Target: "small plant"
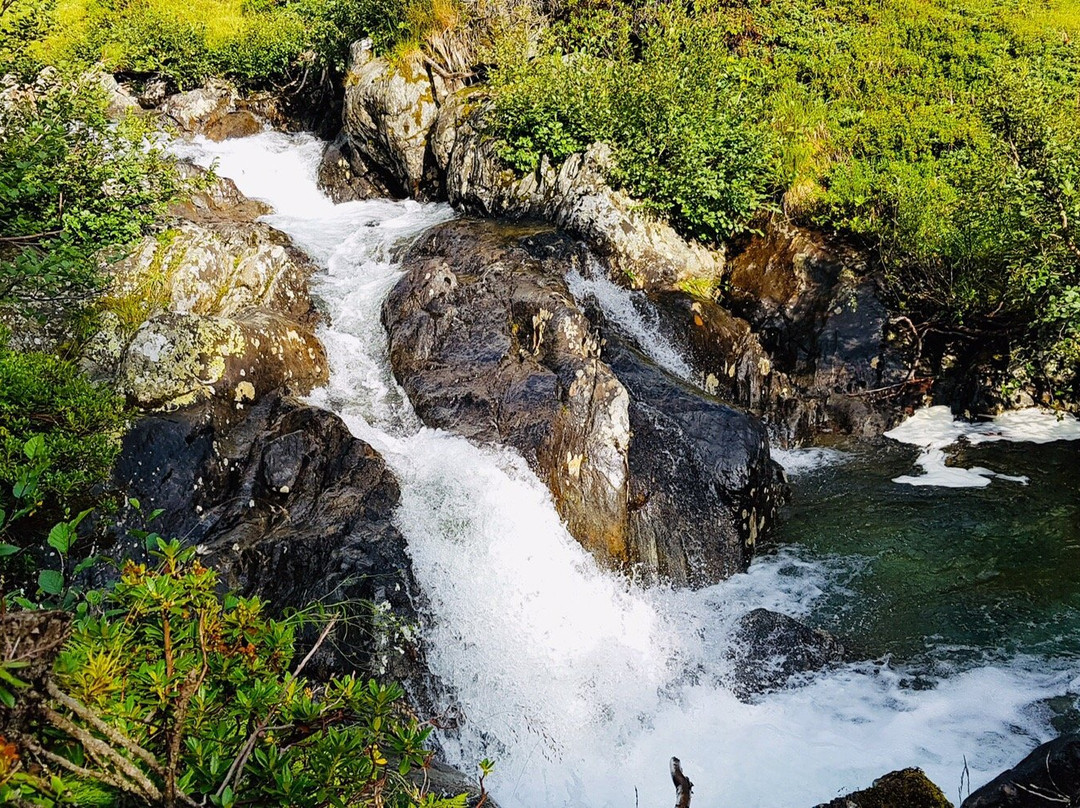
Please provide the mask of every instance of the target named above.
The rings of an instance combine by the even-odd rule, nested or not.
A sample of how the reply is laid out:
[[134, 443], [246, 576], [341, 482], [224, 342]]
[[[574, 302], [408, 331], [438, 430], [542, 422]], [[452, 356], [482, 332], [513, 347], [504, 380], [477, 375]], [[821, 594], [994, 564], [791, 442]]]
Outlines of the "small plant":
[[[426, 766], [431, 754], [426, 743], [432, 727], [421, 724], [404, 706], [402, 688], [344, 675], [322, 684], [303, 679], [303, 666], [336, 624], [328, 621], [313, 649], [292, 668], [296, 622], [267, 619], [260, 600], [218, 594], [216, 574], [201, 565], [190, 550], [148, 532], [144, 537], [155, 544], [156, 567], [126, 561], [115, 586], [105, 593], [86, 593], [90, 608], [77, 612], [72, 634], [57, 660], [43, 713], [50, 733], [10, 739], [49, 776], [17, 785], [28, 804], [46, 805], [65, 789], [96, 789], [101, 800], [128, 798], [165, 805], [284, 805], [316, 807], [349, 805], [439, 808], [464, 805], [463, 797], [442, 801], [422, 792], [408, 775]], [[13, 698], [18, 685], [4, 677]]]

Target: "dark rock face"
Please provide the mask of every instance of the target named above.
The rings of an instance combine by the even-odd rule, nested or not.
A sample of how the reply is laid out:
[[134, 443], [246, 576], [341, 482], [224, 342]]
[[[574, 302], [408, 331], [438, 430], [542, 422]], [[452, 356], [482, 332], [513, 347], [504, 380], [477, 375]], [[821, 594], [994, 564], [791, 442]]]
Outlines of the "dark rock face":
[[725, 308], [713, 301], [694, 299], [681, 293], [663, 293], [653, 296], [668, 332], [680, 344], [688, 346], [691, 361], [707, 389], [762, 416], [775, 439], [784, 444], [801, 442], [820, 432], [836, 432], [871, 438], [897, 423], [905, 406], [919, 403], [926, 388], [910, 376], [906, 351], [910, 337], [899, 323], [891, 319], [876, 278], [866, 275], [866, 256], [839, 241], [775, 219], [730, 260]]
[[962, 804], [962, 808], [1033, 808], [1051, 805], [1080, 806], [1080, 735], [1066, 735], [1039, 746], [1016, 766], [1002, 774], [970, 795]]
[[566, 289], [565, 273], [582, 258], [580, 247], [546, 227], [500, 225], [488, 222], [457, 221], [436, 229], [412, 249], [405, 262], [407, 272], [384, 304], [383, 320], [389, 334], [391, 365], [422, 419], [429, 425], [449, 429], [477, 440], [507, 443], [519, 450], [549, 488], [572, 534], [605, 563], [653, 581], [661, 579], [695, 587], [707, 585], [747, 567], [756, 536], [772, 522], [780, 486], [763, 429], [757, 420], [671, 379], [634, 352], [612, 341], [602, 353], [599, 335]]
[[797, 674], [812, 672], [842, 662], [844, 657], [844, 646], [833, 636], [822, 630], [812, 628], [789, 616], [759, 608], [747, 613], [740, 620], [729, 656], [734, 665], [733, 691], [741, 698], [781, 687]]
[[[322, 602], [363, 601], [378, 607], [361, 606], [333, 649], [325, 645], [309, 670], [330, 673], [356, 668], [365, 673], [413, 679], [416, 649], [406, 642], [404, 648], [391, 648], [395, 633], [385, 630], [392, 622], [415, 623], [416, 614], [409, 596], [414, 586], [404, 540], [390, 520], [399, 497], [398, 484], [380, 456], [369, 445], [353, 437], [336, 415], [288, 399], [272, 398], [252, 407], [243, 421], [232, 429], [219, 429], [209, 408], [190, 408], [180, 413], [142, 417], [125, 438], [115, 473], [117, 485], [141, 501], [144, 510], [165, 509], [154, 528], [163, 535], [180, 537], [198, 547], [205, 563], [220, 571], [224, 585], [266, 598], [274, 610]], [[133, 514], [126, 521], [138, 525]]]
[[887, 774], [875, 781], [870, 788], [849, 794], [818, 806], [816, 808], [951, 808], [951, 804], [937, 786], [929, 780], [919, 768], [909, 768]]
[[318, 186], [336, 203], [387, 197], [402, 197], [407, 196], [403, 187], [393, 178], [380, 171], [361, 155], [346, 136], [340, 136], [327, 146], [318, 170]]

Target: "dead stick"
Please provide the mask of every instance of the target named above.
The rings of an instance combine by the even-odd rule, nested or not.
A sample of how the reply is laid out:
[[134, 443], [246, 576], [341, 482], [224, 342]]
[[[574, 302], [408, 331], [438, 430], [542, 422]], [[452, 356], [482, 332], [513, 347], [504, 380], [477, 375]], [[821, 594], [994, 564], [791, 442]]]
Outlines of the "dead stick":
[[670, 761], [670, 770], [672, 779], [676, 789], [677, 800], [675, 808], [690, 808], [691, 796], [693, 785], [687, 776], [682, 772], [680, 759], [672, 757]]

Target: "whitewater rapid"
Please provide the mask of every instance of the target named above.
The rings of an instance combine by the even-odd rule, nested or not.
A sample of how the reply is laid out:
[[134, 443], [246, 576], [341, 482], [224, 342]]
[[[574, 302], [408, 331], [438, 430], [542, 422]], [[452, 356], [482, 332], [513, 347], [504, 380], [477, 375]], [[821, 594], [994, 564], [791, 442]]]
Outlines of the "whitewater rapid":
[[[314, 176], [322, 145], [308, 136], [265, 133], [242, 140], [180, 144], [175, 150], [205, 165], [212, 161], [248, 195], [265, 200], [276, 208], [266, 221], [286, 232], [326, 271], [314, 279], [313, 291], [329, 318], [319, 332], [331, 359], [331, 383], [311, 400], [338, 413], [356, 435], [381, 451], [401, 483], [402, 499], [396, 515], [430, 612], [422, 627], [430, 666], [463, 716], [461, 728], [438, 738], [450, 761], [469, 772], [486, 756], [497, 763], [488, 785], [503, 808], [623, 808], [670, 804], [673, 796], [666, 761], [676, 754], [695, 785], [694, 808], [806, 808], [867, 784], [890, 770], [917, 764], [953, 798], [966, 763], [975, 788], [1052, 735], [1041, 700], [1080, 688], [1080, 678], [1067, 667], [1027, 658], [924, 676], [916, 689], [909, 673], [882, 661], [850, 665], [748, 704], [738, 702], [724, 686], [732, 625], [743, 612], [761, 606], [797, 616], [809, 614], [829, 577], [847, 569], [845, 558], [808, 561], [789, 551], [758, 559], [747, 574], [699, 592], [640, 590], [601, 570], [564, 530], [546, 490], [518, 455], [422, 427], [390, 372], [380, 304], [400, 276], [400, 250], [428, 228], [453, 216], [448, 206], [386, 201], [331, 204], [316, 188]], [[579, 278], [577, 293], [616, 294], [595, 278]], [[648, 338], [652, 324], [634, 320], [638, 338]], [[805, 459], [807, 469], [823, 458]]]

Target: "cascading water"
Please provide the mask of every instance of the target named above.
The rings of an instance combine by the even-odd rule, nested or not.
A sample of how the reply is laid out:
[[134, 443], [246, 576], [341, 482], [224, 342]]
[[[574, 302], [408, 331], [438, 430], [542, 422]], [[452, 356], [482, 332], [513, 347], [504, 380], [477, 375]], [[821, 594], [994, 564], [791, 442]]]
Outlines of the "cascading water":
[[946, 789], [955, 788], [967, 762], [975, 787], [1018, 759], [1050, 732], [1040, 701], [1080, 687], [1080, 677], [1063, 665], [1022, 656], [918, 678], [884, 661], [851, 665], [749, 704], [737, 702], [724, 685], [732, 625], [744, 611], [761, 606], [799, 616], [809, 614], [830, 581], [852, 575], [849, 561], [839, 554], [810, 560], [791, 550], [758, 559], [747, 574], [700, 592], [637, 589], [599, 569], [562, 527], [548, 493], [519, 456], [422, 427], [391, 376], [378, 308], [400, 274], [396, 256], [419, 233], [453, 215], [447, 206], [381, 201], [333, 205], [316, 190], [314, 175], [322, 144], [309, 137], [266, 133], [244, 140], [179, 145], [176, 150], [231, 177], [246, 194], [269, 201], [277, 212], [266, 220], [286, 232], [326, 270], [313, 287], [330, 320], [321, 331], [332, 365], [330, 385], [312, 398], [339, 413], [355, 433], [382, 453], [400, 481], [403, 495], [397, 518], [431, 611], [425, 633], [431, 669], [448, 687], [464, 718], [459, 729], [440, 738], [450, 760], [470, 772], [483, 756], [496, 759], [491, 791], [504, 808], [663, 806], [673, 798], [666, 760], [676, 754], [695, 783], [694, 808], [806, 807], [867, 784], [888, 770], [917, 764]]

